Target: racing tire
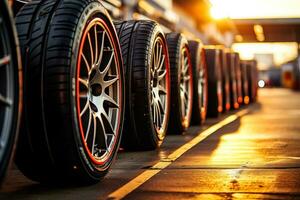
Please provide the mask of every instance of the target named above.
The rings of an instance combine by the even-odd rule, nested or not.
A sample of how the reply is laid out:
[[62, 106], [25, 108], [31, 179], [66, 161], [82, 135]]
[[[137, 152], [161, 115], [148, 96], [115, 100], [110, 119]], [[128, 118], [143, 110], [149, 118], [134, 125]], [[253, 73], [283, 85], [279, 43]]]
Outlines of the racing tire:
[[15, 142], [17, 138], [19, 126], [20, 117], [21, 113], [22, 91], [22, 78], [21, 63], [19, 55], [19, 48], [16, 31], [14, 26], [14, 22], [10, 8], [9, 8], [6, 0], [0, 2], [0, 72], [0, 184], [3, 181], [10, 164], [12, 156], [14, 152], [15, 146]]
[[222, 82], [223, 100], [222, 98], [223, 106], [223, 113], [225, 113], [230, 110], [231, 106], [230, 105], [230, 80], [229, 76], [230, 70], [229, 72], [229, 67], [227, 64], [227, 59], [225, 51], [226, 50], [222, 48], [220, 49], [221, 65], [222, 78]]
[[107, 12], [98, 0], [82, 0], [78, 1], [70, 0], [37, 0], [26, 4], [17, 15], [16, 22], [19, 36], [24, 68], [24, 115], [21, 126], [20, 138], [16, 153], [16, 163], [20, 170], [29, 178], [39, 182], [53, 184], [78, 184], [82, 185], [95, 183], [101, 180], [108, 172], [113, 162], [119, 148], [124, 116], [124, 81], [120, 46], [114, 26]]
[[249, 95], [248, 90], [249, 92], [249, 87], [248, 82], [249, 82], [248, 78], [247, 69], [247, 65], [249, 65], [249, 61], [244, 60], [242, 61], [241, 61], [240, 65], [242, 77], [242, 87], [243, 85], [242, 89], [243, 103], [244, 105], [248, 105], [250, 101]]
[[191, 123], [192, 125], [196, 125], [203, 124], [206, 118], [207, 108], [207, 88], [208, 90], [207, 83], [207, 68], [205, 60], [205, 55], [202, 42], [198, 40], [190, 40], [189, 43], [189, 47], [191, 54], [191, 60], [193, 68], [193, 75], [194, 79], [193, 84], [193, 106], [192, 112]]
[[223, 104], [222, 99], [223, 101], [222, 87], [221, 66], [220, 53], [221, 53], [219, 49], [207, 47], [208, 48], [205, 48], [206, 61], [208, 70], [208, 106], [207, 117], [213, 118], [217, 118], [223, 110]]
[[170, 69], [168, 51], [164, 34], [160, 27], [156, 22], [148, 20], [133, 20], [127, 21], [114, 22], [116, 27], [120, 42], [124, 61], [126, 93], [126, 110], [123, 136], [121, 145], [124, 149], [131, 150], [152, 150], [158, 148], [162, 143], [165, 137], [170, 113]]
[[247, 65], [247, 71], [248, 79], [249, 91], [248, 91], [250, 99], [250, 103], [255, 103], [257, 100], [258, 81], [258, 77], [257, 62], [256, 60], [250, 60], [249, 63], [249, 65]]
[[230, 105], [232, 110], [240, 108], [239, 107], [237, 92], [237, 86], [236, 71], [234, 65], [235, 61], [234, 54], [230, 52], [227, 52], [226, 55], [227, 61], [227, 65], [229, 70], [230, 86]]
[[179, 33], [170, 33], [166, 35], [168, 47], [170, 60], [171, 82], [171, 89], [172, 93], [171, 100], [171, 107], [168, 134], [181, 134], [189, 128], [191, 119], [193, 102], [193, 70], [190, 52], [187, 39], [183, 35]]
[[237, 99], [239, 105], [241, 106], [243, 103], [242, 86], [242, 76], [240, 66], [240, 58], [239, 54], [235, 52], [236, 53], [233, 53], [235, 61], [234, 67], [235, 67], [236, 74], [237, 88], [237, 97], [238, 101]]

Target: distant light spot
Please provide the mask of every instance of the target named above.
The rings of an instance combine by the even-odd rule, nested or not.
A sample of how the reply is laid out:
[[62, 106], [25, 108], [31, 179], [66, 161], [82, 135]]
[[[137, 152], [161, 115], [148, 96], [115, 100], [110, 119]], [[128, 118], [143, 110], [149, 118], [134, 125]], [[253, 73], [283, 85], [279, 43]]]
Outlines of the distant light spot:
[[259, 80], [258, 85], [260, 88], [261, 88], [265, 87], [265, 81], [263, 80]]

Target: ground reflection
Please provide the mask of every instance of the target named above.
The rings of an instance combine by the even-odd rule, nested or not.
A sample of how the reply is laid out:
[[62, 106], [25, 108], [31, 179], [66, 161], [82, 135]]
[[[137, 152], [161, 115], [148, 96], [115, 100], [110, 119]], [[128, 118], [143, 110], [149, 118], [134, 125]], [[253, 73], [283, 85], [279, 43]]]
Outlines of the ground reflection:
[[247, 121], [248, 116], [246, 116], [239, 121], [239, 126], [235, 131], [221, 136], [218, 146], [212, 153], [210, 157], [209, 161], [212, 166], [229, 167], [227, 166], [238, 168], [243, 167], [243, 168], [255, 165], [259, 165], [265, 163], [266, 159], [263, 152], [261, 151], [261, 147], [257, 141], [256, 133], [252, 131], [252, 127], [244, 123]]

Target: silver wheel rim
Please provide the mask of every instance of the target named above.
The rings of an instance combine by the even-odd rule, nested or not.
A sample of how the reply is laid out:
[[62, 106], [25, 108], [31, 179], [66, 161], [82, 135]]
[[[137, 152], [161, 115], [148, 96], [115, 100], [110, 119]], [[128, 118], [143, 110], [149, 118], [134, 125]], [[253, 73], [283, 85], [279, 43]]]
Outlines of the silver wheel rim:
[[112, 153], [117, 141], [120, 122], [121, 120], [120, 115], [122, 103], [121, 91], [120, 68], [118, 64], [117, 55], [111, 34], [105, 24], [100, 18], [96, 18], [89, 23], [84, 34], [79, 54], [78, 79], [78, 111], [81, 133], [83, 141], [90, 157], [96, 164], [101, 164], [105, 163]]
[[180, 77], [180, 91], [181, 105], [182, 124], [184, 127], [188, 127], [191, 113], [191, 107], [192, 91], [191, 89], [192, 85], [191, 66], [190, 62], [189, 53], [187, 47], [183, 47], [181, 54]]
[[14, 78], [15, 80], [14, 73], [14, 68], [13, 63], [11, 59], [12, 52], [11, 51], [11, 47], [9, 42], [11, 37], [8, 31], [4, 20], [2, 15], [0, 13], [0, 132], [0, 158], [2, 158], [5, 150], [8, 144], [8, 142], [11, 132], [13, 120], [14, 111]]
[[166, 58], [167, 59], [166, 47], [163, 42], [162, 37], [158, 36], [154, 43], [154, 47], [152, 51], [151, 66], [150, 71], [151, 69], [150, 85], [151, 83], [151, 110], [154, 126], [156, 130], [161, 138], [165, 132], [167, 121], [169, 97], [168, 98], [169, 92], [169, 83]]

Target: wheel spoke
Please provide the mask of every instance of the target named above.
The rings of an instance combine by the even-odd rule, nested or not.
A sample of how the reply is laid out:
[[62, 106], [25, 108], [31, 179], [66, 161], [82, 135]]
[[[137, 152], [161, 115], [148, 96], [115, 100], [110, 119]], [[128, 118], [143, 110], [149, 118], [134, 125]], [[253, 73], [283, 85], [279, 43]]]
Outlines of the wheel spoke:
[[184, 59], [185, 61], [184, 54], [182, 54], [181, 59], [181, 69], [180, 70], [182, 74], [184, 71], [185, 63]]
[[184, 60], [184, 64], [183, 73], [186, 74], [188, 70], [189, 64], [187, 62], [187, 56]]
[[110, 106], [111, 107], [115, 108], [119, 108], [119, 105], [118, 104], [113, 98], [106, 94], [103, 95], [104, 101], [105, 101], [109, 102]]
[[97, 118], [94, 114], [93, 116], [93, 126], [94, 124], [93, 129], [93, 137], [92, 146], [92, 150], [91, 154], [94, 155], [94, 149], [96, 136], [97, 130], [97, 119], [95, 118]]
[[155, 74], [154, 69], [153, 71], [154, 66], [152, 69], [152, 66], [150, 70], [151, 72], [151, 78], [154, 78]]
[[90, 81], [90, 85], [92, 85], [97, 83], [100, 84], [98, 83], [102, 80], [102, 76], [101, 73], [99, 69], [95, 69], [95, 71], [94, 75]]
[[181, 108], [183, 116], [185, 116], [186, 108], [185, 104], [185, 100], [183, 92], [181, 94], [181, 102], [182, 100], [181, 104]]
[[187, 76], [183, 76], [185, 77], [183, 78], [185, 82], [191, 81], [190, 80], [190, 76], [188, 74]]
[[88, 110], [89, 106], [89, 100], [87, 100], [85, 105], [80, 114], [81, 118], [83, 114]]
[[160, 84], [159, 86], [159, 93], [162, 94], [166, 95], [167, 93], [166, 89], [162, 86]]
[[88, 34], [88, 38], [90, 50], [91, 60], [91, 66], [95, 65], [94, 64], [94, 53], [93, 50], [94, 52], [91, 39], [90, 34], [89, 32]]
[[87, 141], [90, 131], [92, 121], [93, 115], [90, 111], [89, 116], [89, 118], [86, 132], [85, 137], [85, 141]]
[[6, 106], [12, 106], [12, 101], [8, 98], [4, 97], [1, 93], [0, 96], [0, 104], [2, 104]]
[[[159, 81], [163, 79], [165, 76], [167, 72], [165, 69], [164, 71], [160, 71], [161, 74], [160, 75], [159, 73], [158, 79]], [[161, 73], [161, 72], [162, 72], [163, 73]]]
[[185, 89], [183, 84], [180, 84], [180, 92], [183, 92]]
[[184, 115], [185, 117], [186, 105], [186, 99], [185, 95], [186, 91], [184, 85], [180, 85], [180, 91], [181, 105], [182, 112]]
[[105, 32], [102, 32], [101, 46], [100, 50], [99, 54], [100, 53], [98, 58], [97, 65], [99, 66], [102, 60], [104, 48], [105, 38]]
[[87, 88], [88, 88], [88, 84], [87, 80], [85, 80], [81, 78], [79, 78], [79, 82]]
[[202, 68], [199, 73], [199, 77], [202, 78], [204, 77], [204, 70]]
[[111, 75], [110, 77], [111, 79], [107, 81], [104, 81], [103, 87], [106, 88], [110, 86], [115, 83], [115, 82], [119, 80], [119, 77], [117, 76], [113, 76]]
[[161, 56], [162, 52], [162, 48], [161, 45], [158, 44], [157, 47], [158, 45], [158, 52], [157, 63], [158, 69], [157, 70], [161, 69], [160, 68], [161, 58], [162, 54]]
[[156, 70], [157, 62], [158, 64], [157, 58], [158, 60], [157, 49], [157, 43], [154, 47], [153, 60], [154, 60], [153, 65], [154, 63], [154, 70]]
[[162, 114], [165, 114], [164, 107], [162, 102], [160, 98], [158, 101], [158, 105]]
[[162, 58], [159, 64], [159, 66], [157, 70], [160, 71], [162, 68], [164, 64], [165, 60], [165, 55], [162, 55]]
[[185, 89], [184, 94], [185, 100], [188, 101], [189, 99], [189, 97], [187, 91]]
[[109, 70], [111, 66], [112, 61], [114, 57], [114, 51], [112, 51], [111, 55], [107, 64], [104, 69], [101, 73], [104, 77], [105, 76]]
[[154, 124], [157, 124], [157, 115], [156, 104], [154, 100], [153, 105], [153, 120]]
[[115, 135], [115, 131], [112, 124], [111, 125], [111, 121], [109, 117], [105, 111], [101, 113], [102, 121], [103, 123], [103, 118], [107, 123], [105, 124], [107, 124], [109, 129], [111, 132], [111, 134]]
[[91, 69], [91, 68], [84, 54], [83, 55], [83, 51], [81, 55], [85, 63], [86, 67], [88, 71], [88, 73]]
[[102, 146], [100, 147], [104, 147], [104, 149], [101, 149], [105, 151], [108, 150], [108, 146], [109, 147], [107, 143], [107, 136], [105, 126], [102, 118], [102, 114], [101, 117], [99, 119], [102, 131], [101, 130], [102, 134], [102, 139], [101, 141], [105, 143], [100, 145]]
[[94, 26], [94, 30], [95, 44], [95, 63], [97, 63], [98, 59], [98, 39], [97, 26]]
[[157, 126], [160, 127], [161, 123], [161, 114], [160, 109], [158, 103], [156, 103], [156, 108], [157, 106], [156, 110], [157, 108]]
[[0, 67], [4, 66], [10, 63], [10, 56], [4, 56], [4, 57], [0, 59]]

